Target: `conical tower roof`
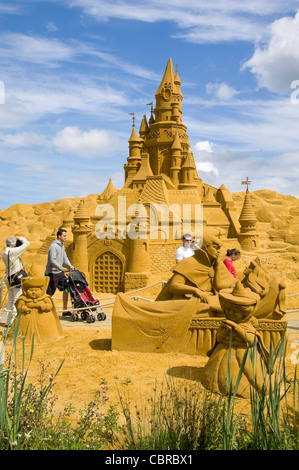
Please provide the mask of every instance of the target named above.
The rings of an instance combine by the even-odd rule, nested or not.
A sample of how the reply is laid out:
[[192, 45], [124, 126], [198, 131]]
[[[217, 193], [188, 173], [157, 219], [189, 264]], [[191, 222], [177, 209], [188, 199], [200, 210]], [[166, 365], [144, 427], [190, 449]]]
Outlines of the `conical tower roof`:
[[146, 115], [143, 115], [143, 116], [140, 127], [139, 132], [140, 136], [141, 136], [145, 135], [148, 131], [149, 129], [146, 117]]
[[112, 178], [110, 176], [109, 181], [109, 182], [107, 186], [101, 195], [102, 199], [108, 199], [114, 195], [117, 190], [113, 184], [112, 182]]
[[86, 209], [85, 203], [83, 199], [81, 199], [81, 200], [76, 211], [74, 215], [74, 220], [76, 221], [80, 220], [81, 221], [89, 221], [89, 217], [88, 213]]
[[165, 86], [165, 84], [170, 85], [172, 88], [174, 93], [182, 95], [180, 88], [181, 83], [178, 77], [178, 75], [176, 76], [174, 72], [172, 61], [171, 57], [168, 61], [162, 80], [156, 92], [155, 96], [162, 94]]
[[138, 136], [135, 128], [135, 125], [132, 129], [131, 135], [129, 140], [128, 142], [130, 143], [135, 142], [139, 142], [143, 140]]
[[140, 167], [138, 171], [134, 177], [132, 181], [134, 184], [134, 181], [146, 181], [147, 176], [153, 176], [153, 174], [149, 161], [149, 154], [145, 153], [141, 155], [141, 163]]
[[172, 150], [182, 150], [181, 143], [178, 133], [179, 132], [176, 132], [173, 142], [172, 146]]
[[177, 84], [180, 88], [181, 82], [181, 81], [179, 77], [177, 69], [176, 68], [175, 80], [176, 86]]
[[189, 150], [187, 154], [186, 158], [182, 166], [182, 168], [187, 168], [194, 169], [196, 168], [193, 155], [191, 151]]
[[251, 202], [250, 193], [246, 191], [243, 206], [239, 220], [241, 226], [251, 224], [249, 225], [254, 225], [257, 221], [257, 219], [253, 210]]

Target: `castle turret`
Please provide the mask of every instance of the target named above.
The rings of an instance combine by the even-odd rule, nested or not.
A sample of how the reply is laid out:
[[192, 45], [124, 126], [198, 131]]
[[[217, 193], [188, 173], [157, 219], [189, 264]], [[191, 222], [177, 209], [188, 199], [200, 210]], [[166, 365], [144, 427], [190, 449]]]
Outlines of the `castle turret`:
[[240, 228], [240, 232], [238, 235], [239, 242], [242, 249], [249, 251], [254, 250], [258, 248], [258, 235], [256, 231], [256, 227], [257, 219], [253, 210], [251, 202], [250, 194], [247, 188], [242, 209], [241, 214], [239, 218]]
[[[146, 104], [151, 105], [151, 115], [147, 127], [144, 119], [142, 122], [140, 133], [144, 140], [142, 152], [148, 153], [150, 157], [150, 165], [155, 176], [162, 176], [177, 189], [180, 181], [179, 172], [181, 168], [181, 163], [185, 160], [190, 149], [190, 145], [187, 133], [187, 128], [182, 122], [182, 105], [183, 97], [180, 86], [181, 82], [177, 70], [174, 72], [171, 57], [168, 62], [161, 82], [155, 94], [156, 104], [154, 109], [152, 102]], [[198, 181], [198, 177], [196, 169], [194, 167], [195, 180]], [[179, 163], [179, 156], [181, 159]]]
[[127, 160], [127, 164], [124, 165], [125, 173], [125, 182], [130, 182], [137, 172], [140, 166], [141, 160], [141, 151], [143, 144], [143, 139], [137, 135], [134, 124], [132, 131], [129, 141], [129, 156]]
[[139, 132], [140, 137], [141, 137], [143, 140], [149, 129], [146, 117], [146, 115], [143, 115], [143, 116], [140, 127]]
[[112, 182], [112, 178], [110, 176], [108, 184], [104, 191], [98, 196], [97, 201], [97, 202], [101, 203], [104, 201], [108, 200], [114, 195], [117, 190], [113, 184]]
[[159, 87], [155, 95], [156, 97], [156, 102], [155, 115], [156, 117], [155, 122], [168, 121], [172, 120], [173, 112], [173, 105], [176, 105], [178, 116], [181, 115], [182, 110], [181, 105], [183, 97], [180, 87], [181, 82], [176, 74], [175, 76], [173, 68], [172, 61], [173, 60], [169, 59], [166, 68], [165, 72]]
[[193, 155], [191, 151], [189, 151], [185, 160], [181, 168], [181, 182], [179, 185], [179, 189], [184, 189], [197, 188], [197, 185], [195, 181], [194, 174], [196, 170], [194, 159]]
[[147, 176], [153, 176], [153, 174], [149, 161], [149, 154], [145, 153], [144, 152], [141, 156], [141, 162], [139, 170], [133, 178], [130, 187], [133, 189], [142, 189], [145, 185]]
[[170, 177], [175, 186], [179, 186], [179, 174], [181, 169], [181, 165], [182, 155], [181, 156], [182, 149], [181, 144], [178, 133], [176, 133], [171, 149], [171, 162], [170, 173]]
[[72, 263], [75, 267], [77, 269], [83, 272], [86, 276], [87, 280], [89, 280], [88, 257], [87, 238], [92, 231], [92, 229], [89, 224], [90, 218], [87, 212], [84, 201], [82, 198], [77, 209], [74, 215], [74, 225], [72, 229], [73, 235], [73, 242]]

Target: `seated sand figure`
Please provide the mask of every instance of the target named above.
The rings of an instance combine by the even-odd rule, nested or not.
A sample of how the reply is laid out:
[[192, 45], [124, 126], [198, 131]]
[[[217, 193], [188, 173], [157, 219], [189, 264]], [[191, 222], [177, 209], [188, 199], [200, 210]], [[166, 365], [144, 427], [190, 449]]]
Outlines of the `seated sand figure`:
[[[245, 352], [249, 349], [238, 388], [237, 395], [246, 398], [250, 398], [250, 387], [254, 387], [259, 392], [263, 389], [268, 393], [269, 387], [270, 377], [267, 372], [269, 353], [266, 349], [260, 335], [257, 331], [255, 327], [258, 321], [253, 315], [254, 309], [259, 299], [258, 295], [242, 285], [238, 280], [233, 289], [225, 289], [219, 292], [219, 296], [220, 302], [226, 317], [222, 322], [217, 332], [216, 342], [212, 349], [206, 353], [210, 358], [203, 369], [201, 379], [201, 383], [206, 389], [223, 394], [227, 394], [228, 388], [227, 378], [229, 369], [231, 383], [233, 390], [235, 388]], [[256, 343], [255, 354], [252, 352]]]
[[194, 245], [195, 252], [193, 256], [180, 262], [173, 270], [173, 275], [157, 297], [156, 301], [186, 299], [186, 296], [194, 296], [200, 299], [201, 303], [194, 314], [203, 314], [216, 316], [219, 315], [224, 316], [218, 300], [218, 293], [221, 289], [235, 286], [236, 280], [234, 277], [227, 269], [219, 258], [221, 243], [218, 237], [213, 235], [212, 233], [206, 232], [203, 238], [202, 247]]
[[244, 277], [242, 281], [244, 287], [249, 288], [254, 292], [259, 295], [260, 298], [255, 308], [253, 315], [257, 318], [265, 318], [275, 320], [280, 320], [286, 312], [286, 297], [285, 293], [286, 285], [284, 281], [278, 275], [274, 276], [270, 276], [265, 266], [263, 266], [258, 257], [244, 270]]
[[183, 260], [175, 266], [173, 275], [154, 302], [142, 301], [136, 301], [121, 293], [117, 295], [112, 316], [112, 348], [122, 350], [134, 350], [148, 352], [161, 352], [180, 351], [184, 346], [192, 317], [196, 315], [207, 317], [223, 313], [219, 304], [217, 292], [222, 288], [234, 286], [236, 280], [233, 275], [229, 273], [222, 261], [217, 260], [221, 245], [219, 239], [211, 234], [205, 233], [202, 248], [195, 251], [194, 256]]
[[[25, 337], [25, 343], [31, 343], [33, 336], [35, 343], [41, 344], [55, 341], [63, 337], [63, 331], [52, 298], [46, 294], [49, 278], [45, 276], [35, 277], [31, 271], [31, 276], [22, 279], [21, 284], [23, 294], [17, 299], [16, 306], [18, 315], [21, 315], [19, 326], [20, 330]], [[15, 323], [19, 320], [17, 316]]]

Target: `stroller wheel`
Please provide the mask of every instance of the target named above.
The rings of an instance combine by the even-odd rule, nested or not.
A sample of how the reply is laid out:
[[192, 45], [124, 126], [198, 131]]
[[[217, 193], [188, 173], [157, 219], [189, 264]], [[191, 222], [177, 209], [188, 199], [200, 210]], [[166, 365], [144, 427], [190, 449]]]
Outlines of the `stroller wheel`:
[[81, 319], [84, 320], [86, 320], [88, 315], [86, 311], [82, 311], [81, 315]]
[[78, 321], [78, 317], [77, 313], [72, 313], [70, 317], [70, 321], [75, 322], [73, 321]]
[[106, 319], [106, 314], [103, 312], [99, 312], [101, 313], [98, 313], [97, 317], [98, 321], [102, 321]]
[[90, 316], [90, 320], [93, 324], [95, 321], [95, 317], [92, 313]]

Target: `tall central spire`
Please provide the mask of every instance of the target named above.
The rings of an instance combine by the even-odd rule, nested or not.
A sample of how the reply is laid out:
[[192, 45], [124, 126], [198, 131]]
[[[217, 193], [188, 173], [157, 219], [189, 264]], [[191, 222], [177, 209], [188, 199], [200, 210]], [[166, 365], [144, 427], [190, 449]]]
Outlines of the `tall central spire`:
[[155, 122], [172, 121], [181, 122], [181, 118], [182, 110], [181, 105], [183, 97], [180, 87], [180, 80], [177, 73], [175, 75], [173, 68], [172, 60], [171, 57], [168, 61], [163, 78], [157, 91], [155, 95], [156, 99], [155, 118], [156, 116]]
[[[147, 103], [147, 105], [151, 105], [151, 115], [149, 121], [143, 116], [139, 132], [140, 138], [134, 133], [134, 143], [132, 140], [132, 135], [129, 141], [130, 151], [130, 156], [128, 162], [125, 166], [125, 177], [127, 188], [132, 186], [134, 177], [139, 169], [140, 165], [141, 154], [148, 154], [148, 164], [143, 168], [151, 168], [152, 174], [147, 175], [151, 177], [158, 176], [163, 178], [168, 188], [175, 189], [180, 189], [197, 188], [199, 181], [192, 152], [190, 152], [190, 145], [187, 133], [187, 128], [182, 121], [182, 104], [183, 96], [180, 87], [181, 83], [176, 66], [176, 73], [173, 68], [172, 59], [170, 58], [167, 63], [163, 77], [159, 86], [155, 94], [156, 105], [153, 109], [153, 102]], [[138, 162], [135, 153], [138, 152]], [[134, 162], [131, 160], [134, 156]]]

